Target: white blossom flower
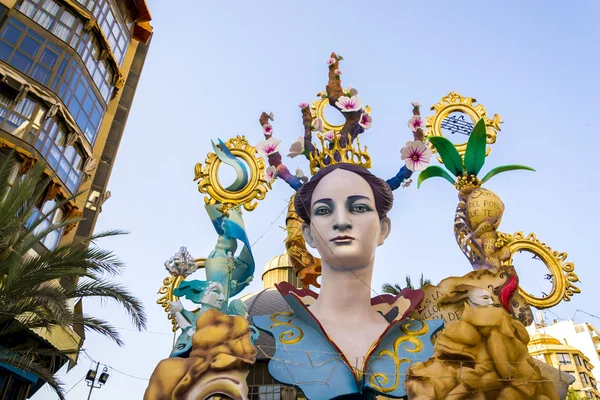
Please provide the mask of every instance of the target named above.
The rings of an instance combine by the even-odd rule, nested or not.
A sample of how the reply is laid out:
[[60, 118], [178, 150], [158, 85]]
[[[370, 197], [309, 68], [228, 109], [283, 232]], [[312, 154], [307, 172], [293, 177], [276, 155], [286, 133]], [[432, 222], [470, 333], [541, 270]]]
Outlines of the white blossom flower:
[[408, 122], [408, 127], [414, 132], [415, 132], [420, 128], [424, 128], [425, 124], [423, 119], [418, 115], [414, 115]]
[[343, 71], [342, 70], [338, 68], [338, 70], [337, 68], [334, 72], [337, 76], [341, 76], [343, 73]]
[[259, 142], [257, 145], [257, 151], [260, 155], [264, 156], [268, 156], [278, 152], [281, 142], [281, 140], [271, 137], [266, 140]]
[[272, 166], [270, 166], [266, 168], [265, 173], [265, 177], [268, 183], [272, 183], [274, 181], [277, 176], [277, 172], [276, 167]]
[[322, 132], [324, 127], [323, 125], [323, 121], [319, 118], [317, 118], [314, 123], [313, 127], [313, 131]]
[[331, 142], [333, 141], [335, 137], [335, 133], [333, 130], [329, 130], [329, 131], [323, 133], [323, 138], [328, 141]]
[[341, 96], [335, 104], [339, 108], [340, 108], [342, 112], [352, 112], [360, 110], [363, 106], [362, 102], [358, 96], [346, 97], [348, 96]]
[[421, 171], [425, 169], [429, 164], [432, 156], [432, 152], [426, 144], [420, 141], [410, 141], [406, 143], [406, 145], [401, 151], [401, 159], [405, 161], [407, 168], [412, 171]]
[[303, 109], [308, 107], [308, 103], [304, 102], [303, 102], [299, 104], [299, 106], [302, 110]]
[[303, 169], [297, 168], [295, 174], [298, 179], [304, 183], [305, 183], [308, 181], [308, 177], [306, 177], [306, 176], [302, 170]]
[[337, 61], [335, 58], [329, 58], [327, 61], [327, 65], [329, 66], [333, 64]]
[[368, 113], [364, 112], [363, 113], [359, 121], [359, 125], [365, 129], [369, 129], [371, 126], [372, 122], [372, 118]]
[[303, 153], [304, 151], [304, 138], [303, 136], [299, 136], [297, 140], [290, 147], [288, 157], [293, 158]]
[[273, 128], [271, 124], [268, 123], [262, 126], [264, 135], [269, 136], [271, 136], [273, 132]]

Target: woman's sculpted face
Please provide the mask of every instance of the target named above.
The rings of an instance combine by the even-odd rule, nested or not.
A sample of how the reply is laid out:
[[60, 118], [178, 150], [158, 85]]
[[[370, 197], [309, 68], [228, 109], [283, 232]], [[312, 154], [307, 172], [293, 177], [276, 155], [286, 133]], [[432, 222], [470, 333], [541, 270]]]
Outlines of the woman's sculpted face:
[[310, 207], [306, 206], [310, 216], [310, 224], [303, 224], [303, 234], [308, 245], [317, 249], [324, 263], [334, 269], [358, 269], [366, 267], [373, 261], [375, 253], [377, 247], [383, 244], [390, 232], [391, 224], [387, 216], [381, 219], [378, 213], [372, 188], [364, 178], [353, 172], [342, 169], [336, 169], [322, 178], [313, 192]]

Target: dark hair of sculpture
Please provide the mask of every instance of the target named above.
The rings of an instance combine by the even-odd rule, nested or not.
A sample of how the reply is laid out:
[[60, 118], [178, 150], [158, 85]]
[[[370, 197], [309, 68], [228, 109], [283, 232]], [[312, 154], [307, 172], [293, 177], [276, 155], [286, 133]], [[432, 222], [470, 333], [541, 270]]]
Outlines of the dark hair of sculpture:
[[360, 176], [367, 181], [373, 192], [375, 201], [375, 205], [380, 219], [385, 218], [392, 207], [394, 198], [392, 191], [387, 183], [382, 179], [374, 175], [367, 169], [358, 165], [347, 163], [339, 163], [327, 166], [321, 169], [306, 183], [302, 185], [296, 194], [294, 201], [294, 206], [297, 213], [306, 223], [310, 223], [310, 210], [313, 193], [319, 182], [327, 175], [337, 169], [341, 169], [352, 172]]

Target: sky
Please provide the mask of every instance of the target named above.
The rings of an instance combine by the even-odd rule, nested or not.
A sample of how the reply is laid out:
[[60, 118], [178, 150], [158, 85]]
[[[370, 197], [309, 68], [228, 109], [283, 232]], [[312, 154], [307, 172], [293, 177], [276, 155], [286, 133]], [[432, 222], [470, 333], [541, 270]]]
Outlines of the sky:
[[[141, 399], [155, 365], [169, 354], [173, 340], [169, 322], [157, 301], [157, 292], [167, 274], [162, 264], [184, 245], [194, 257], [207, 257], [217, 238], [203, 207], [204, 201], [193, 180], [195, 163], [204, 161], [212, 140], [244, 135], [253, 145], [263, 139], [258, 119], [262, 111], [275, 112], [274, 135], [283, 141], [282, 154], [303, 132], [298, 103], [312, 101], [327, 83], [327, 60], [332, 50], [344, 56], [342, 83], [357, 88], [361, 99], [372, 108], [373, 126], [360, 138], [373, 158], [372, 172], [387, 180], [401, 167], [400, 148], [413, 137], [406, 124], [411, 115], [411, 101], [420, 100], [424, 116], [433, 114], [428, 108], [452, 90], [477, 99], [491, 115], [498, 114], [504, 120], [483, 172], [495, 166], [514, 163], [532, 166], [537, 172], [517, 171], [496, 176], [485, 186], [500, 196], [506, 207], [500, 232], [533, 232], [555, 250], [567, 252], [579, 276], [581, 293], [542, 314], [547, 320], [572, 318], [578, 309], [598, 316], [596, 284], [599, 278], [595, 232], [598, 227], [599, 178], [593, 163], [600, 145], [598, 116], [600, 84], [598, 77], [600, 26], [600, 3], [593, 0], [570, 3], [541, 1], [467, 2], [413, 2], [237, 1], [147, 0], [153, 17], [154, 35], [109, 184], [112, 196], [104, 205], [95, 230], [124, 229], [130, 234], [101, 241], [100, 246], [113, 250], [128, 266], [124, 274], [116, 279], [147, 304], [148, 331], [135, 332], [123, 310], [114, 304], [88, 301], [83, 311], [110, 320], [119, 330], [126, 344], [122, 348], [97, 334], [88, 333], [77, 367], [59, 372], [71, 400], [86, 398], [89, 390], [83, 379], [93, 360], [109, 367], [110, 378], [105, 386], [92, 392], [92, 400], [123, 398]], [[416, 185], [394, 192], [396, 200], [391, 214], [392, 234], [378, 251], [372, 287], [375, 296], [385, 281], [402, 282], [408, 273], [417, 280], [421, 273], [434, 282], [468, 273], [472, 269], [455, 242], [452, 224], [458, 194], [447, 181], [431, 179], [417, 189]], [[283, 252], [285, 207], [293, 189], [280, 179], [255, 211], [243, 214], [257, 264], [256, 278], [243, 294], [260, 291], [262, 267], [273, 257]], [[535, 293], [548, 289], [544, 268], [523, 256], [517, 266], [524, 288]], [[297, 166], [308, 172], [308, 160], [297, 158], [284, 160], [292, 172]], [[34, 396], [34, 400], [53, 400], [58, 397], [46, 386]], [[578, 311], [575, 320], [600, 325], [599, 319]]]

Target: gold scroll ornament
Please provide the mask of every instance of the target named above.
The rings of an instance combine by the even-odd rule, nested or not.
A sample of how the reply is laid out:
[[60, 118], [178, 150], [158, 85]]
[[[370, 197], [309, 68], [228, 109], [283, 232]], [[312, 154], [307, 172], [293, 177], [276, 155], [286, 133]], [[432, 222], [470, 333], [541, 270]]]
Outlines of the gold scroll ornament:
[[234, 156], [241, 159], [247, 166], [249, 175], [247, 184], [241, 189], [237, 191], [230, 191], [224, 188], [219, 181], [218, 172], [222, 162], [214, 152], [208, 153], [204, 165], [197, 163], [195, 167], [195, 176], [194, 181], [199, 180], [198, 187], [199, 192], [210, 195], [204, 199], [207, 205], [222, 204], [222, 212], [226, 212], [231, 209], [242, 205], [248, 211], [254, 210], [258, 204], [256, 200], [263, 200], [270, 185], [265, 176], [265, 160], [257, 154], [256, 148], [250, 145], [244, 136], [237, 136], [228, 140], [225, 144]]
[[[436, 136], [443, 137], [442, 128], [442, 124], [447, 117], [453, 113], [460, 113], [467, 116], [474, 124], [482, 118], [484, 118], [486, 126], [486, 144], [492, 144], [496, 142], [497, 132], [501, 130], [500, 127], [501, 120], [499, 114], [494, 114], [493, 119], [488, 118], [486, 108], [481, 104], [474, 105], [476, 99], [468, 97], [464, 97], [455, 91], [452, 91], [431, 107], [431, 110], [435, 111], [434, 115], [426, 117], [426, 131], [425, 136], [428, 137]], [[463, 159], [467, 143], [463, 143], [454, 145]], [[434, 154], [438, 151], [429, 143], [430, 148]], [[486, 155], [490, 154], [491, 148], [487, 146]], [[441, 158], [438, 155], [438, 161], [442, 162]]]

